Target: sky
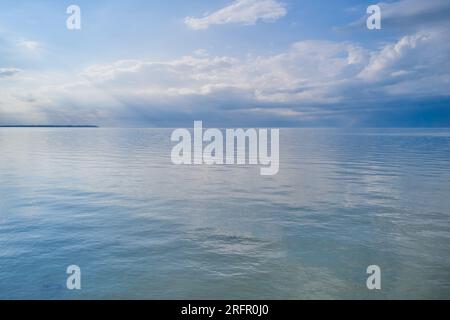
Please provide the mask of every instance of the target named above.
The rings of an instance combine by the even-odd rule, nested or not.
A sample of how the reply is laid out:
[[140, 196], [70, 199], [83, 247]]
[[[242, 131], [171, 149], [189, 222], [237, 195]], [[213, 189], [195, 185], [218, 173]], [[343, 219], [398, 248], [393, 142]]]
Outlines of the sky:
[[[450, 0], [401, 0], [384, 2], [356, 0], [329, 1], [325, 0], [174, 0], [162, 1], [140, 0], [76, 0], [66, 1], [44, 0], [0, 0], [0, 125], [51, 124], [88, 124], [117, 127], [187, 127], [197, 119], [212, 127], [450, 127]], [[367, 7], [374, 4], [381, 8], [381, 30], [369, 30], [366, 25]], [[66, 8], [77, 4], [81, 10], [81, 30], [68, 30]]]

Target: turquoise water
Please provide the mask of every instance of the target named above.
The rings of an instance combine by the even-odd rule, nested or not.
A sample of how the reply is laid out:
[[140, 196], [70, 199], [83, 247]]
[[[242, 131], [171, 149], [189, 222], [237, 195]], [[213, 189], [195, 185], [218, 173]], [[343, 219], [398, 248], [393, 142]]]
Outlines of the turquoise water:
[[[259, 176], [259, 167], [239, 166], [174, 166], [170, 160], [170, 129], [46, 129], [2, 128], [0, 135], [0, 298], [63, 299], [97, 298], [192, 299], [257, 299], [450, 298], [450, 130], [374, 129], [354, 130], [282, 129], [280, 133], [280, 173], [275, 176]], [[366, 267], [373, 264], [380, 265], [382, 272], [382, 291], [369, 291], [366, 287]], [[82, 291], [66, 290], [66, 267], [73, 264], [80, 266], [82, 274]]]

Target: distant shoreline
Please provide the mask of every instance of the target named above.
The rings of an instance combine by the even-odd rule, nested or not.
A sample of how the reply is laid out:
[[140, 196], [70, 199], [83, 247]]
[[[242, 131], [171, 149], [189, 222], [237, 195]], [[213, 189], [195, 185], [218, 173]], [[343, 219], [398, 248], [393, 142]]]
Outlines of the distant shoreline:
[[93, 125], [0, 125], [0, 128], [99, 128], [99, 126]]

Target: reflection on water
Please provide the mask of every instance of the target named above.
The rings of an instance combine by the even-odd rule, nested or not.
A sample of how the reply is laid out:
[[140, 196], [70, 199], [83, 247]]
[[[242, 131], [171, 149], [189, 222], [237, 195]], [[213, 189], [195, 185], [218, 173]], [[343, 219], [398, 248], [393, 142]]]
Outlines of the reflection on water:
[[[0, 129], [0, 298], [191, 298], [283, 298], [287, 299], [328, 298], [450, 298], [450, 130], [352, 130], [282, 129], [280, 135], [280, 173], [275, 176], [260, 176], [258, 166], [174, 166], [170, 160], [170, 129]], [[66, 266], [78, 264], [82, 271], [82, 291], [65, 290]], [[382, 291], [374, 292], [366, 289], [366, 268], [373, 263], [382, 268]]]

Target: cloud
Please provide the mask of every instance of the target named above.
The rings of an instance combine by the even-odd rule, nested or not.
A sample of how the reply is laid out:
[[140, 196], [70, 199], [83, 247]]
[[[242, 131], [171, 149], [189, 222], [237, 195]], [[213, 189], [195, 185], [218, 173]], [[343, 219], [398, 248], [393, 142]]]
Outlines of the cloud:
[[0, 68], [0, 78], [10, 77], [15, 75], [21, 71], [20, 69], [12, 68]]
[[401, 37], [397, 41], [386, 43], [378, 49], [370, 49], [352, 42], [312, 41], [296, 42], [283, 52], [274, 55], [252, 56], [245, 58], [210, 55], [203, 51], [176, 59], [163, 61], [122, 60], [107, 64], [93, 65], [74, 75], [21, 72], [11, 81], [3, 80], [0, 96], [0, 119], [21, 119], [28, 114], [33, 119], [43, 119], [51, 123], [133, 124], [174, 126], [197, 119], [204, 119], [211, 123], [270, 123], [278, 121], [295, 125], [308, 121], [338, 121], [355, 123], [355, 117], [364, 117], [363, 113], [375, 112], [379, 107], [394, 109], [394, 101], [415, 101], [449, 97], [450, 71], [450, 37], [446, 29], [433, 28]]
[[[435, 89], [430, 94], [448, 94], [446, 83], [441, 81], [450, 75], [449, 56], [449, 39], [444, 30], [430, 30], [402, 37], [396, 42], [386, 44], [378, 50], [371, 50], [350, 42], [315, 41], [311, 40], [294, 43], [288, 50], [277, 55], [253, 57], [242, 59], [233, 57], [200, 55], [188, 56], [175, 60], [159, 62], [153, 62], [138, 60], [125, 60], [106, 65], [98, 65], [87, 68], [79, 75], [107, 91], [128, 92], [150, 99], [157, 96], [169, 98], [192, 95], [219, 99], [228, 92], [245, 103], [262, 104], [295, 105], [345, 103], [357, 97], [366, 98], [375, 92], [382, 93], [384, 97], [399, 95], [399, 90], [395, 95], [391, 88], [413, 82], [428, 89], [405, 91], [403, 95], [427, 95], [432, 85]], [[243, 104], [232, 101], [238, 106]]]
[[371, 55], [371, 59], [367, 65], [357, 77], [360, 78], [378, 90], [383, 89], [383, 93], [387, 95], [399, 95], [418, 96], [449, 95], [448, 87], [450, 83], [450, 37], [446, 29], [433, 29], [426, 31], [422, 31], [412, 35], [402, 37], [398, 42], [386, 45], [379, 51]]
[[30, 40], [24, 40], [20, 42], [20, 46], [28, 50], [33, 52], [37, 51], [40, 47], [40, 44], [38, 42]]
[[431, 0], [427, 1], [417, 0], [403, 0], [389, 3], [379, 3], [382, 10], [383, 19], [391, 20], [396, 19], [402, 19], [407, 20], [409, 24], [417, 25], [418, 23], [431, 22], [436, 22], [436, 20], [441, 20], [448, 16], [450, 12], [450, 3], [446, 0]]
[[[414, 35], [402, 37], [399, 41], [393, 44], [386, 45], [383, 49], [372, 56], [369, 63], [360, 74], [360, 77], [368, 81], [384, 81], [391, 78], [397, 78], [403, 76], [411, 77], [415, 73], [417, 68], [423, 69], [423, 63], [429, 63], [433, 61], [432, 52], [427, 50], [427, 45], [431, 45], [432, 39], [432, 35], [428, 33], [419, 33]], [[433, 70], [435, 73], [437, 70]]]
[[[382, 2], [376, 4], [381, 7], [382, 21], [383, 28], [399, 27], [405, 29], [417, 30], [424, 27], [433, 25], [442, 24], [448, 25], [450, 23], [448, 19], [450, 12], [450, 1], [446, 0], [430, 0], [426, 1], [420, 0], [399, 0], [401, 1], [388, 2], [390, 3]], [[351, 27], [358, 27], [366, 24], [367, 15], [348, 25]]]
[[325, 93], [317, 94], [326, 87], [328, 82], [332, 85], [336, 80], [355, 77], [367, 64], [370, 57], [368, 52], [362, 48], [350, 43], [335, 43], [327, 41], [304, 41], [293, 44], [286, 52], [271, 56], [252, 57], [245, 59], [241, 59], [225, 56], [208, 56], [202, 55], [186, 56], [176, 60], [160, 62], [152, 62], [137, 60], [129, 60], [119, 61], [112, 64], [91, 66], [82, 72], [81, 76], [99, 86], [105, 86], [121, 84], [123, 88], [127, 88], [149, 94], [179, 95], [192, 94], [205, 96], [223, 91], [230, 90], [245, 92], [255, 100], [270, 102], [284, 102], [332, 100], [336, 97], [328, 97]]
[[229, 5], [213, 13], [206, 15], [201, 18], [187, 17], [185, 20], [186, 25], [195, 30], [207, 29], [213, 25], [234, 24], [255, 25], [258, 21], [269, 22], [274, 22], [287, 14], [287, 11], [284, 5], [276, 0], [237, 0]]

